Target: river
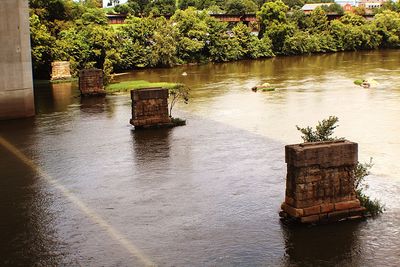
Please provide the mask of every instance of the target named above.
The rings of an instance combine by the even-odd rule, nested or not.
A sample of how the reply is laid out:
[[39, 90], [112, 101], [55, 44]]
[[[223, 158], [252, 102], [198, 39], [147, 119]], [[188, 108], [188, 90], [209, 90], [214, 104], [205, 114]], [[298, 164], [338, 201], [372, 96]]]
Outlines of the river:
[[[129, 94], [110, 95], [105, 98], [80, 98], [75, 84], [35, 84], [36, 118], [0, 122], [0, 175], [0, 266], [143, 266], [147, 265], [170, 266], [398, 266], [400, 259], [400, 102], [400, 50], [385, 50], [274, 58], [262, 60], [136, 71], [117, 76], [116, 80], [141, 79], [151, 81], [183, 82], [191, 88], [190, 104], [179, 103], [174, 110], [176, 116], [187, 119], [187, 126], [170, 129], [134, 131], [129, 124], [131, 110]], [[313, 227], [287, 227], [280, 222], [278, 214], [284, 196], [286, 168], [284, 160], [284, 145], [302, 141], [295, 126], [311, 126], [330, 115], [338, 116], [340, 120], [336, 135], [359, 143], [359, 161], [368, 161], [372, 156], [374, 165], [368, 178], [368, 194], [386, 204], [386, 212], [378, 218]], [[365, 89], [354, 85], [353, 80], [372, 77], [380, 83], [376, 88]], [[267, 81], [277, 88], [272, 92], [252, 92], [250, 87]]]

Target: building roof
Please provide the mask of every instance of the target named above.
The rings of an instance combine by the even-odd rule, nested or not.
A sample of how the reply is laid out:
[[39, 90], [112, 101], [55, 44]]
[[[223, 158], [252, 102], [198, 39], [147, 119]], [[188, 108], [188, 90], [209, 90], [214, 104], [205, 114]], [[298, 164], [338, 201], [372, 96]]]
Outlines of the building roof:
[[315, 4], [305, 4], [301, 9], [304, 11], [310, 11], [314, 10], [318, 7], [325, 5], [328, 6], [332, 4], [333, 3], [317, 3]]

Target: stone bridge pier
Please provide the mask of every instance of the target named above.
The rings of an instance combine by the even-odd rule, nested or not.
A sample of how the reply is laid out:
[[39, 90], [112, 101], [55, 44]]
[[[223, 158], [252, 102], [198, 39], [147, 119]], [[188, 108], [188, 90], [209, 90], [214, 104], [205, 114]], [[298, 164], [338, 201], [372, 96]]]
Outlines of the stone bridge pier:
[[32, 67], [31, 58], [30, 37], [28, 0], [1, 0], [0, 3], [0, 119], [6, 119], [19, 118], [33, 116], [35, 113], [34, 105], [33, 88]]

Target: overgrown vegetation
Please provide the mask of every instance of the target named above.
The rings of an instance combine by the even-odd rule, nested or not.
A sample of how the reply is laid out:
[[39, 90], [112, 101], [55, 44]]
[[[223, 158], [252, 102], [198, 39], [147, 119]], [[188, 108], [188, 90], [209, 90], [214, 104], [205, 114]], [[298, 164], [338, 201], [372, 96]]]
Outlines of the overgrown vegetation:
[[[111, 78], [111, 73], [145, 67], [167, 67], [185, 63], [216, 62], [272, 57], [276, 55], [288, 55], [384, 48], [400, 48], [400, 7], [399, 2], [384, 5], [384, 8], [377, 10], [374, 20], [370, 21], [359, 15], [348, 13], [336, 20], [329, 21], [326, 13], [337, 6], [318, 8], [308, 15], [298, 8], [304, 4], [304, 0], [273, 0], [269, 1], [249, 0], [181, 0], [177, 2], [173, 0], [152, 1], [148, 0], [129, 0], [127, 4], [115, 8], [116, 11], [130, 14], [124, 26], [108, 26], [105, 10], [99, 8], [101, 1], [93, 0], [30, 0], [30, 12], [32, 56], [35, 78], [49, 76], [51, 62], [57, 60], [69, 60], [74, 76], [79, 69], [94, 67], [103, 69], [106, 78]], [[227, 12], [234, 14], [256, 13], [260, 27], [255, 24], [248, 26], [241, 23], [231, 24], [221, 22], [210, 16], [208, 12], [221, 13]], [[155, 17], [155, 15], [171, 15], [170, 19], [163, 17]]]
[[119, 92], [125, 92], [130, 90], [154, 87], [173, 88], [181, 86], [181, 84], [173, 83], [161, 82], [157, 82], [155, 83], [142, 80], [137, 80], [133, 81], [126, 81], [117, 83], [113, 83], [109, 84], [106, 86], [106, 90], [108, 93]]
[[354, 171], [355, 181], [354, 183], [357, 196], [360, 201], [361, 205], [366, 208], [366, 209], [372, 216], [376, 216], [380, 214], [385, 210], [385, 205], [381, 204], [379, 200], [375, 199], [372, 199], [364, 193], [364, 190], [368, 188], [368, 184], [365, 182], [365, 178], [370, 174], [370, 170], [373, 165], [371, 157], [370, 162], [362, 163], [357, 164]]
[[186, 86], [182, 84], [178, 84], [178, 85], [173, 87], [169, 89], [169, 95], [170, 99], [169, 104], [169, 117], [176, 121], [174, 122], [180, 124], [182, 120], [178, 118], [173, 118], [172, 113], [173, 108], [177, 102], [181, 100], [186, 104], [188, 103], [189, 99], [189, 88]]
[[300, 127], [296, 125], [297, 130], [299, 130], [303, 135], [300, 137], [302, 138], [304, 142], [313, 142], [328, 141], [332, 141], [342, 139], [342, 138], [333, 137], [334, 129], [338, 127], [339, 126], [335, 124], [340, 120], [335, 116], [330, 116], [329, 118], [318, 122], [318, 125], [316, 126], [316, 130], [312, 130], [314, 129], [308, 125], [306, 128], [300, 128]]
[[[358, 162], [354, 169], [354, 186], [357, 196], [360, 201], [361, 205], [366, 208], [367, 212], [372, 216], [376, 216], [384, 212], [384, 205], [380, 203], [380, 201], [376, 199], [372, 199], [363, 192], [367, 189], [369, 185], [365, 182], [365, 178], [370, 174], [370, 170], [373, 166], [372, 157], [370, 161], [371, 162], [363, 163]], [[333, 137], [334, 129], [340, 125], [336, 125], [339, 121], [338, 117], [334, 116], [330, 116], [329, 118], [318, 122], [315, 131], [312, 127], [308, 126], [304, 128], [297, 126], [295, 127], [303, 134], [301, 137], [304, 142], [314, 142], [331, 141], [340, 140], [344, 138]]]

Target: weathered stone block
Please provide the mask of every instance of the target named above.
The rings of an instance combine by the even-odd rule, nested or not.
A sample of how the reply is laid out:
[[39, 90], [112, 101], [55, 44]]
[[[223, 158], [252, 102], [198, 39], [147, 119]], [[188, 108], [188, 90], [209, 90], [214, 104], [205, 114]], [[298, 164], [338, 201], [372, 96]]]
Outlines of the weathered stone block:
[[79, 88], [81, 92], [82, 95], [103, 95], [106, 93], [104, 89], [103, 82], [103, 71], [99, 69], [85, 69], [80, 71], [79, 72]]
[[287, 203], [282, 203], [281, 207], [283, 211], [284, 211], [290, 215], [290, 216], [295, 217], [302, 217], [304, 215], [303, 210], [304, 209], [299, 209], [291, 207], [292, 206], [285, 204]]
[[356, 164], [358, 160], [358, 144], [344, 140], [340, 141], [326, 142], [305, 143], [293, 145], [287, 145], [285, 148], [285, 159], [287, 164], [296, 167], [302, 167], [316, 165], [326, 168], [331, 167], [336, 167]]
[[171, 120], [169, 116], [168, 109], [168, 89], [158, 88], [144, 88], [146, 89], [135, 90], [131, 90], [132, 108], [132, 118], [130, 123], [139, 128], [142, 127], [147, 127], [167, 125], [171, 124]]
[[356, 200], [341, 202], [336, 203], [334, 204], [336, 212], [337, 211], [342, 210], [346, 210], [355, 208], [359, 208], [360, 206], [360, 202], [357, 198]]
[[334, 211], [334, 205], [333, 203], [329, 203], [327, 204], [322, 204], [321, 207], [321, 211], [322, 213], [326, 213]]
[[57, 80], [70, 79], [71, 77], [70, 67], [70, 63], [67, 61], [55, 61], [50, 65], [52, 65], [52, 69], [51, 80]]
[[[300, 222], [310, 222], [340, 220], [354, 214], [349, 213], [360, 208], [360, 203], [356, 198], [354, 186], [354, 168], [357, 163], [358, 157], [358, 147], [356, 143], [351, 142], [344, 140], [329, 142], [308, 143], [285, 146], [287, 168], [286, 195], [285, 202], [282, 206], [282, 210], [289, 216], [300, 218]], [[360, 213], [355, 212], [354, 217]]]
[[314, 206], [306, 208], [303, 209], [304, 213], [304, 216], [314, 215], [316, 214], [320, 214], [321, 212], [321, 206], [319, 205], [315, 205], [317, 206]]

